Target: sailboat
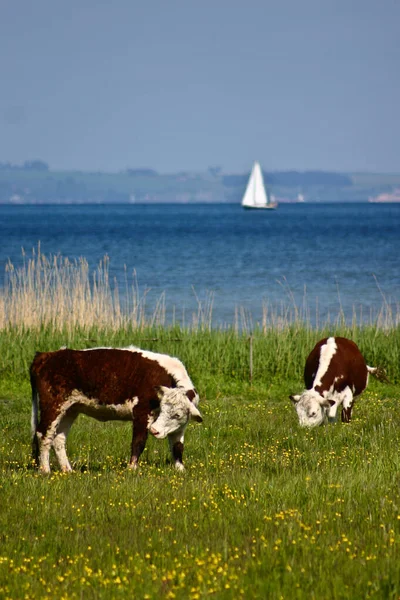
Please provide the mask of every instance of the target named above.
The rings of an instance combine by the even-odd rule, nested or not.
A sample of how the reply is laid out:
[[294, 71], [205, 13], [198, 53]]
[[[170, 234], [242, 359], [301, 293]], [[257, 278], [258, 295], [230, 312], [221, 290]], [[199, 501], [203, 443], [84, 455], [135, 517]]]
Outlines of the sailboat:
[[273, 196], [269, 195], [264, 186], [262, 171], [259, 163], [255, 162], [249, 179], [245, 193], [242, 200], [242, 206], [247, 209], [275, 209], [278, 205]]

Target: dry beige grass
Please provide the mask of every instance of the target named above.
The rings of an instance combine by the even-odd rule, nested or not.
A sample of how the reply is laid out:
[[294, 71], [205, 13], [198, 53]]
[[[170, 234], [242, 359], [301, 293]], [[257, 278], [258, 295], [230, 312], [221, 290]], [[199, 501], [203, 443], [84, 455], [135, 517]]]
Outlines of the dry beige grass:
[[[129, 278], [126, 267], [123, 285], [123, 293], [120, 298], [120, 283], [115, 278], [110, 282], [109, 269], [109, 258], [105, 256], [94, 271], [90, 272], [87, 260], [83, 258], [72, 261], [59, 255], [52, 255], [48, 258], [40, 252], [40, 246], [28, 258], [23, 251], [23, 265], [17, 268], [9, 261], [6, 266], [5, 286], [0, 292], [0, 330], [10, 327], [18, 329], [38, 329], [44, 326], [50, 326], [55, 330], [71, 331], [78, 327], [87, 331], [94, 326], [100, 329], [116, 331], [129, 325], [132, 329], [141, 329], [151, 327], [164, 327], [167, 323], [165, 300], [165, 293], [161, 294], [150, 312], [146, 304], [147, 290], [140, 294], [135, 270]], [[188, 327], [197, 330], [211, 327], [213, 300], [212, 292], [203, 304], [195, 294], [198, 306], [186, 323]]]
[[72, 329], [76, 327], [89, 328], [95, 325], [99, 327], [117, 329], [129, 323], [136, 328], [145, 326], [145, 295], [140, 297], [135, 277], [131, 285], [126, 284], [124, 303], [121, 307], [117, 282], [111, 283], [109, 277], [109, 258], [104, 257], [94, 272], [90, 274], [87, 260], [83, 258], [73, 261], [58, 255], [53, 255], [48, 258], [40, 252], [40, 246], [30, 259], [24, 256], [23, 266], [16, 268], [10, 261], [6, 266], [6, 284], [0, 295], [0, 330], [7, 327], [26, 328], [38, 328], [49, 325], [57, 329], [67, 328]]
[[[161, 294], [150, 311], [146, 304], [147, 290], [140, 293], [135, 271], [129, 276], [125, 267], [124, 282], [110, 281], [109, 270], [109, 258], [105, 256], [94, 271], [90, 272], [87, 260], [82, 258], [72, 261], [58, 254], [47, 257], [41, 253], [40, 243], [30, 258], [23, 251], [23, 264], [17, 268], [9, 261], [6, 266], [5, 288], [0, 290], [0, 331], [10, 327], [18, 329], [38, 329], [49, 325], [55, 330], [71, 331], [78, 327], [86, 331], [95, 326], [101, 329], [114, 331], [128, 326], [134, 329], [142, 329], [150, 327], [162, 327], [175, 324], [175, 308], [173, 309], [172, 322], [167, 316], [165, 293]], [[315, 316], [311, 318], [306, 292], [301, 307], [297, 306], [291, 290], [285, 288], [286, 301], [275, 307], [264, 301], [261, 322], [255, 325], [250, 312], [241, 307], [235, 307], [232, 326], [236, 332], [251, 333], [257, 325], [264, 333], [272, 329], [280, 331], [294, 327], [311, 327], [311, 321], [317, 329], [328, 325], [354, 327], [373, 325], [379, 329], [390, 330], [400, 325], [400, 305], [389, 302], [382, 292], [382, 306], [373, 314], [366, 315], [354, 309], [351, 320], [346, 319], [340, 305], [340, 294], [338, 314], [323, 324], [318, 314], [317, 302]], [[180, 326], [195, 331], [212, 329], [214, 294], [210, 291], [203, 302], [192, 288], [198, 307], [189, 315], [182, 314]]]

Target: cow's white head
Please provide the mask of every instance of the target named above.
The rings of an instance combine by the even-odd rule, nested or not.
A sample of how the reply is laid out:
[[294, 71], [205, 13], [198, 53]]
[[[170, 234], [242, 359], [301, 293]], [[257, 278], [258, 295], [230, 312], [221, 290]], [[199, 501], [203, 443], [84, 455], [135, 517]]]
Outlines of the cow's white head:
[[312, 390], [306, 390], [300, 395], [291, 395], [290, 397], [295, 407], [299, 420], [300, 427], [313, 427], [318, 426], [335, 419], [337, 409], [337, 405], [334, 400], [323, 398], [316, 392]]
[[189, 399], [187, 395], [187, 390], [179, 387], [175, 388], [170, 388], [163, 386], [159, 386], [157, 393], [160, 403], [159, 412], [149, 428], [150, 432], [158, 439], [163, 439], [170, 434], [180, 430], [184, 430], [190, 419], [200, 423], [203, 421], [201, 414], [194, 404]]

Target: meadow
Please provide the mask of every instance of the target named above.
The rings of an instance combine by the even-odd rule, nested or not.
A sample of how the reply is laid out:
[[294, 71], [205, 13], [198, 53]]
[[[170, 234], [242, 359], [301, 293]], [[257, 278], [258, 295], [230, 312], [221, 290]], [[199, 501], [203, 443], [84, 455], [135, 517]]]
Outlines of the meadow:
[[[382, 320], [368, 325], [338, 319], [315, 330], [299, 318], [285, 320], [275, 315], [250, 331], [248, 327], [212, 329], [203, 306], [189, 327], [160, 323], [161, 316], [146, 318], [140, 298], [130, 302], [131, 312], [120, 310], [105, 281], [93, 291], [79, 265], [66, 270], [42, 259], [42, 264], [27, 265], [0, 295], [0, 418], [0, 598], [53, 599], [175, 598], [179, 599], [294, 598], [400, 598], [400, 330], [397, 317], [382, 309]], [[27, 372], [35, 351], [68, 347], [123, 346], [130, 344], [178, 356], [184, 363], [199, 392], [204, 424], [190, 424], [186, 432], [184, 461], [187, 471], [178, 474], [171, 466], [166, 442], [149, 439], [137, 472], [128, 471], [131, 427], [128, 423], [102, 423], [80, 416], [68, 437], [68, 452], [75, 473], [60, 474], [53, 456], [51, 476], [42, 476], [33, 469], [30, 459], [30, 389]], [[331, 334], [348, 336], [358, 344], [369, 365], [385, 366], [390, 385], [371, 380], [368, 388], [355, 404], [352, 422], [309, 430], [300, 429], [288, 394], [302, 391], [304, 360], [317, 340]], [[73, 278], [65, 288], [67, 273]]]

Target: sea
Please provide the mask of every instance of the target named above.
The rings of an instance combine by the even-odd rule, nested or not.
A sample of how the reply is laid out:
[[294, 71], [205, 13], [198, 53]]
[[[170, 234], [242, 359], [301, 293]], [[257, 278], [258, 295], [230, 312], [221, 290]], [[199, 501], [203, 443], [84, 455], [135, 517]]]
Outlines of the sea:
[[127, 278], [135, 282], [150, 315], [161, 299], [165, 305], [167, 322], [191, 323], [193, 315], [201, 313], [213, 327], [245, 326], [253, 329], [272, 317], [277, 322], [300, 317], [316, 327], [339, 319], [375, 322], [384, 309], [398, 316], [400, 312], [400, 204], [346, 203], [280, 204], [276, 211], [246, 211], [234, 204], [70, 205], [0, 205], [0, 289], [7, 283], [6, 265], [10, 260], [16, 269], [39, 248], [45, 256], [58, 255], [73, 260], [84, 257], [94, 272], [106, 256], [111, 279], [123, 298]]

